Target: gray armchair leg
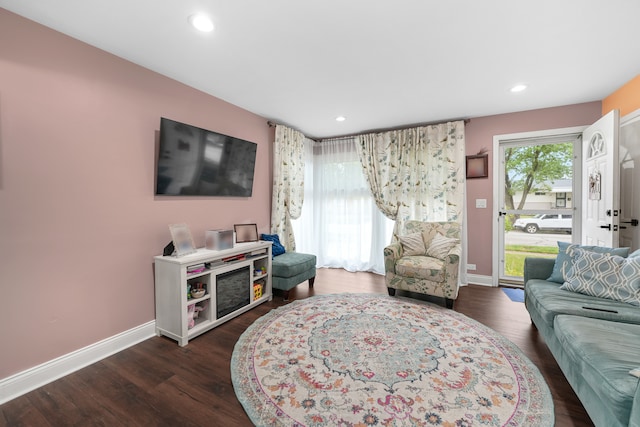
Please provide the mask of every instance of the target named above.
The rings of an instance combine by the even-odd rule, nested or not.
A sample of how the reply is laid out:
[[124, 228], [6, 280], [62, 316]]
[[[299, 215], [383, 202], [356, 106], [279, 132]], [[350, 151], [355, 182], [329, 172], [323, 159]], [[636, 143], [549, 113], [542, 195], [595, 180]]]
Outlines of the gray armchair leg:
[[387, 288], [389, 296], [394, 296], [396, 292], [396, 289], [394, 288], [389, 287]]
[[315, 276], [313, 277], [309, 279], [308, 278], [309, 288], [313, 288], [315, 279]]
[[451, 309], [453, 309], [454, 301], [453, 299], [445, 298], [445, 302], [446, 308]]

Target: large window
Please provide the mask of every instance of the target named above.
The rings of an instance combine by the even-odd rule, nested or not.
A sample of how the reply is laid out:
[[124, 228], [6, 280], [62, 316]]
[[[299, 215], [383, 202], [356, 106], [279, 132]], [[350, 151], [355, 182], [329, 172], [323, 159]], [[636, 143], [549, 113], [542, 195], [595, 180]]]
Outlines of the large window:
[[372, 271], [384, 275], [383, 250], [390, 240], [394, 222], [381, 214], [372, 198], [369, 187], [364, 176], [353, 138], [327, 140], [320, 142], [306, 141], [305, 188], [305, 197], [301, 217], [293, 222], [297, 251], [317, 254], [318, 266], [342, 268], [352, 271]]

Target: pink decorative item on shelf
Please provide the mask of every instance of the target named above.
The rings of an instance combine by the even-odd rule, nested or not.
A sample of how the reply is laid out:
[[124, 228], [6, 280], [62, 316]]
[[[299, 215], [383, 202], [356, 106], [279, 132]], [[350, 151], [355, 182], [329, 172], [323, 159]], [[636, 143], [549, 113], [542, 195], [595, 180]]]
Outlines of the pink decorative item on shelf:
[[203, 303], [193, 304], [188, 305], [187, 313], [188, 315], [188, 329], [192, 329], [195, 325], [195, 321], [199, 318], [199, 313], [205, 310], [208, 305], [208, 300]]
[[188, 317], [188, 329], [192, 329], [195, 325], [195, 321], [194, 317], [196, 313], [195, 310], [195, 304], [190, 304], [187, 311]]

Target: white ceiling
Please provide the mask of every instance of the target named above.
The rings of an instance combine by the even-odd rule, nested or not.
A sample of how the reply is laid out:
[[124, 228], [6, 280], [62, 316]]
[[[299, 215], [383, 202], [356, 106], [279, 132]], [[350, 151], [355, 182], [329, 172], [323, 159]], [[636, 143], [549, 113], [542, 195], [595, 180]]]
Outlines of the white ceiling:
[[[629, 0], [313, 0], [0, 0], [0, 7], [16, 13], [277, 122], [284, 123], [314, 137], [327, 137], [370, 130], [602, 100], [640, 72], [640, 0]], [[188, 24], [188, 17], [199, 10], [212, 16], [216, 29], [211, 33], [199, 33]], [[527, 91], [513, 95], [508, 89], [518, 82], [530, 85]], [[348, 118], [342, 123], [334, 121], [339, 114]]]

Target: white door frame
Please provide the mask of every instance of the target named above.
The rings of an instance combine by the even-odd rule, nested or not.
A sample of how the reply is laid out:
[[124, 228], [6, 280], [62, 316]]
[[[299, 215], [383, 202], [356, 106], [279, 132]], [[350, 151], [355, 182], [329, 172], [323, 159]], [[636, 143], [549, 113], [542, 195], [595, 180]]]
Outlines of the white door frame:
[[[631, 201], [624, 196], [629, 196], [621, 191], [623, 190], [622, 175], [623, 171], [621, 163], [621, 171], [620, 205], [621, 209], [620, 221], [621, 229], [619, 233], [621, 247], [630, 246], [632, 252], [640, 247], [640, 226], [633, 226], [629, 223], [632, 218], [633, 214], [637, 215], [635, 219], [638, 219], [638, 212], [640, 212], [640, 200], [636, 194], [636, 187], [632, 187]], [[620, 125], [619, 142], [620, 156], [624, 149], [625, 155], [630, 142], [624, 139], [626, 127], [632, 125], [637, 126], [640, 121], [640, 108], [620, 118]], [[636, 179], [637, 186], [640, 187], [640, 182]], [[622, 211], [623, 203], [627, 209]], [[622, 227], [628, 227], [623, 230]]]
[[[501, 180], [498, 173], [502, 159], [500, 157], [500, 144], [507, 141], [533, 139], [540, 139], [566, 135], [574, 136], [582, 133], [588, 126], [572, 127], [498, 135], [493, 136], [493, 205], [492, 238], [493, 242], [492, 261], [492, 286], [497, 287], [499, 284], [499, 278], [501, 250], [504, 242], [500, 242], [499, 213], [500, 209], [499, 202], [499, 195], [502, 190], [499, 184]], [[573, 185], [574, 227], [573, 238], [580, 237], [581, 221], [580, 213], [581, 201], [581, 173], [582, 155], [581, 144], [576, 144], [579, 146], [574, 149], [574, 168]]]

